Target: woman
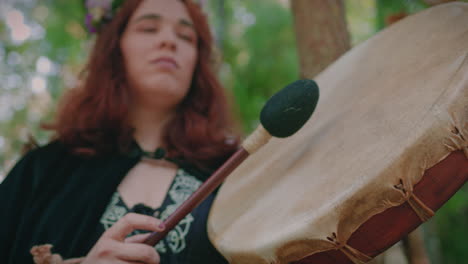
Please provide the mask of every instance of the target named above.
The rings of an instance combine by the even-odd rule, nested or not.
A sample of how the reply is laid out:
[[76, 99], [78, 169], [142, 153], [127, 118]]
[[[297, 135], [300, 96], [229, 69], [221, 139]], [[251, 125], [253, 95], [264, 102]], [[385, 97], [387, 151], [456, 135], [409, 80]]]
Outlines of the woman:
[[[238, 142], [232, 133], [232, 123], [229, 118], [222, 89], [211, 70], [212, 40], [205, 17], [197, 5], [189, 0], [116, 0], [112, 1], [88, 1], [91, 28], [99, 33], [87, 67], [83, 85], [69, 91], [63, 99], [55, 120], [48, 128], [55, 132], [54, 140], [48, 145], [29, 152], [18, 163], [0, 186], [1, 211], [5, 213], [1, 221], [0, 259], [5, 263], [32, 263], [30, 248], [36, 245], [51, 244], [32, 250], [36, 255], [50, 249], [64, 258], [85, 257], [77, 261], [81, 263], [219, 263], [226, 262], [208, 240], [206, 232], [206, 219], [215, 194], [210, 195], [204, 202], [185, 218], [154, 248], [141, 243], [148, 236], [142, 232], [163, 230], [162, 221], [172, 212], [223, 162], [236, 150]], [[35, 260], [39, 262], [50, 256], [38, 255]]]

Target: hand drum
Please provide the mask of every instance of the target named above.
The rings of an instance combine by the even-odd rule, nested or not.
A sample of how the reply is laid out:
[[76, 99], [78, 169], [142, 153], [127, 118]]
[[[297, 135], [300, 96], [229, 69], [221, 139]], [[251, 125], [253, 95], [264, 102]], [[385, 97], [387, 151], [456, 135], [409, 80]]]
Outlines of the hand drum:
[[209, 237], [218, 250], [233, 264], [253, 263], [257, 264], [298, 262], [303, 263], [364, 263], [385, 250], [430, 217], [468, 180], [468, 3], [453, 3], [432, 8], [407, 18], [386, 29], [353, 49], [315, 78], [321, 89], [321, 98], [311, 119], [293, 137], [282, 139], [274, 138], [237, 168], [222, 186], [210, 213], [208, 225]]

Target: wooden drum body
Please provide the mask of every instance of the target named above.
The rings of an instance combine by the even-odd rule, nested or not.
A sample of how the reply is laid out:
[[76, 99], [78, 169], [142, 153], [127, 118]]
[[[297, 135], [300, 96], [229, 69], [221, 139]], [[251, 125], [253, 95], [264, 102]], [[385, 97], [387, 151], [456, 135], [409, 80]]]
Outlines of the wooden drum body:
[[364, 263], [385, 250], [428, 218], [468, 180], [468, 3], [453, 3], [435, 7], [409, 17], [385, 30], [350, 51], [319, 75], [316, 80], [321, 89], [321, 97], [312, 119], [294, 136], [284, 139], [274, 139], [238, 167], [222, 186], [210, 214], [208, 230], [211, 241], [230, 263], [288, 263], [296, 261], [300, 263]]

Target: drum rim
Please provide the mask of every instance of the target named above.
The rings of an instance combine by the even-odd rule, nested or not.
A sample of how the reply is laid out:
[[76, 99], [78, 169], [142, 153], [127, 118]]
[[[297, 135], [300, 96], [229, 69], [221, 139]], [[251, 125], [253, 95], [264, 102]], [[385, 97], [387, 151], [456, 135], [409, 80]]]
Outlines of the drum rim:
[[[372, 258], [383, 252], [399, 241], [406, 235], [411, 232], [423, 223], [423, 222], [407, 202], [397, 206], [391, 207], [378, 214], [374, 215], [358, 227], [352, 234], [348, 240], [347, 245], [356, 250]], [[452, 152], [444, 159], [432, 167], [426, 170], [420, 181], [414, 185], [414, 189], [413, 193], [418, 197], [430, 208], [435, 212], [459, 190], [468, 180], [468, 159], [464, 154], [462, 150], [458, 150]], [[335, 249], [316, 253], [305, 257], [292, 263], [300, 264], [314, 263], [323, 264], [341, 264], [354, 263], [341, 251]], [[395, 229], [386, 229], [385, 226], [392, 224], [388, 222], [394, 222]], [[377, 240], [375, 236], [380, 236], [386, 239]], [[367, 237], [371, 233], [371, 238]]]

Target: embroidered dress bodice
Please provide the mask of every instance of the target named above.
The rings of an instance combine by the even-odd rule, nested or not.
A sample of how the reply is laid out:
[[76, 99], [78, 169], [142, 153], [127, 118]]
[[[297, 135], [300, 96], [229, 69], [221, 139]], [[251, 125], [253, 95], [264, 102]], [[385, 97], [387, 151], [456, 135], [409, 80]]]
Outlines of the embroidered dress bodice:
[[[129, 208], [124, 202], [118, 191], [115, 192], [100, 221], [105, 231], [109, 228], [127, 213], [131, 212], [154, 216], [159, 219], [165, 220], [203, 183], [195, 177], [191, 175], [181, 168], [179, 168], [160, 207], [154, 209], [146, 205], [141, 203]], [[194, 217], [190, 212], [174, 229], [170, 231], [166, 237], [158, 243], [155, 247], [159, 254], [178, 254], [186, 248], [186, 237], [190, 230]], [[136, 230], [128, 235], [130, 236], [148, 232], [141, 230]]]

